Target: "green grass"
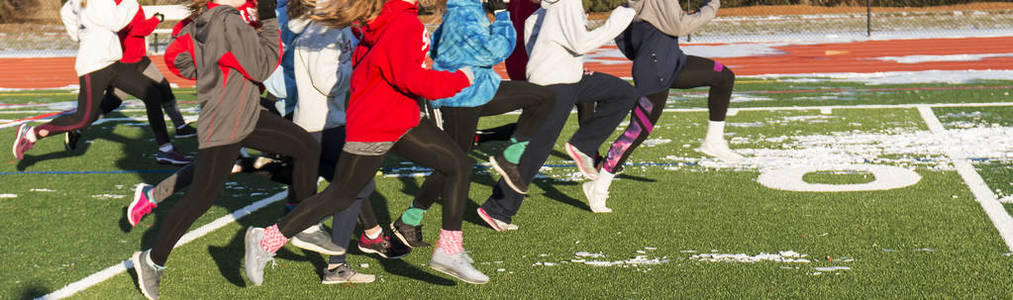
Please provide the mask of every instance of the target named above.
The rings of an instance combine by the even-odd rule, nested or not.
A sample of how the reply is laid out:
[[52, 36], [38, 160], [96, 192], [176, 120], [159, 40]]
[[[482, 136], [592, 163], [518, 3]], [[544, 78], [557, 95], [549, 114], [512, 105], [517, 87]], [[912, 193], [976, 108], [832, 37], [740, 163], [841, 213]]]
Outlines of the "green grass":
[[[614, 214], [591, 214], [573, 170], [559, 140], [541, 179], [537, 179], [514, 222], [521, 230], [497, 233], [484, 226], [473, 210], [486, 199], [497, 177], [482, 167], [474, 173], [464, 225], [466, 248], [492, 282], [470, 286], [426, 267], [432, 248], [420, 249], [401, 260], [384, 260], [352, 251], [347, 261], [360, 272], [378, 275], [377, 283], [329, 286], [318, 283], [327, 258], [288, 246], [278, 253], [277, 266], [267, 268], [264, 287], [248, 287], [241, 270], [242, 232], [247, 226], [267, 226], [280, 218], [281, 204], [272, 205], [173, 251], [160, 289], [165, 299], [184, 298], [286, 299], [295, 298], [369, 298], [397, 296], [408, 298], [832, 298], [1013, 298], [1013, 258], [961, 177], [955, 171], [938, 167], [938, 155], [915, 155], [925, 161], [909, 164], [888, 154], [866, 163], [910, 166], [923, 178], [915, 185], [887, 191], [821, 193], [780, 191], [765, 187], [756, 181], [763, 168], [713, 166], [695, 150], [706, 130], [706, 112], [666, 113], [646, 144], [637, 151], [612, 188], [609, 204]], [[42, 140], [21, 163], [4, 158], [0, 172], [151, 170], [145, 173], [63, 175], [0, 173], [0, 194], [16, 194], [16, 198], [0, 198], [0, 219], [6, 220], [0, 245], [0, 299], [38, 297], [127, 259], [132, 252], [152, 246], [163, 218], [179, 196], [173, 197], [131, 231], [122, 219], [136, 182], [156, 183], [173, 169], [154, 164], [151, 132], [143, 122], [123, 121], [100, 124], [87, 131], [83, 149], [66, 153], [59, 138]], [[854, 134], [887, 136], [928, 130], [916, 109], [838, 109], [826, 115], [817, 110], [743, 111], [729, 117], [727, 132], [733, 147], [753, 157], [760, 150], [800, 150], [814, 136], [839, 136], [844, 146]], [[995, 97], [962, 95], [965, 91], [920, 91], [918, 95], [878, 95], [859, 84], [828, 81], [800, 83], [771, 82], [736, 85], [745, 94], [766, 90], [804, 90], [826, 85], [837, 90], [819, 95], [863, 99], [851, 101], [793, 99], [798, 93], [777, 100], [734, 103], [733, 107], [919, 103], [921, 95], [930, 103], [1010, 102], [997, 87]], [[284, 189], [259, 177], [238, 175], [213, 208], [195, 223], [194, 228]], [[377, 177], [378, 193], [371, 198], [381, 223], [389, 222], [407, 208], [422, 179], [415, 177]], [[1009, 107], [934, 108], [947, 129], [968, 128], [964, 124], [1013, 127], [1013, 110]], [[713, 263], [694, 259], [694, 255], [710, 253], [754, 255], [790, 250], [807, 255], [808, 263]], [[83, 299], [141, 299], [131, 273], [117, 275], [74, 296]], [[1009, 158], [993, 158], [974, 165], [998, 197], [1010, 194], [1013, 165]], [[857, 184], [874, 180], [869, 173], [828, 170], [810, 173], [803, 179], [810, 183]], [[621, 261], [641, 255], [664, 264], [597, 267], [571, 261], [582, 251], [606, 255], [598, 260]], [[434, 242], [440, 223], [440, 206], [435, 206], [423, 222], [425, 240]], [[470, 154], [480, 163], [503, 145], [489, 142]], [[703, 98], [672, 98], [668, 107], [703, 107]], [[39, 97], [0, 95], [0, 103], [39, 103]], [[516, 115], [483, 118], [480, 128], [511, 122]], [[0, 145], [11, 145], [14, 128], [0, 129]], [[845, 266], [851, 270], [817, 272], [817, 267]], [[116, 112], [113, 117], [143, 117], [143, 112]], [[197, 145], [190, 139], [176, 144], [193, 152]], [[27, 117], [28, 113], [2, 113], [0, 119]], [[572, 119], [561, 136], [568, 137], [577, 127]], [[181, 100], [192, 100], [192, 89], [179, 92]], [[73, 95], [54, 97], [51, 101], [73, 101]], [[402, 166], [396, 158], [385, 163], [387, 167]], [[1013, 82], [989, 82], [994, 86], [1011, 86]]]

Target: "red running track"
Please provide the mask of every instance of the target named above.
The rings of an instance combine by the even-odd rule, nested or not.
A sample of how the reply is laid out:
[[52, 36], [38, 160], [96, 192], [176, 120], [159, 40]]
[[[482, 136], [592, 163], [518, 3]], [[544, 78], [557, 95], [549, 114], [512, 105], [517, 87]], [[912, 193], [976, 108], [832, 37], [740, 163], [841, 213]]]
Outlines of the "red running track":
[[[861, 73], [900, 71], [949, 70], [1013, 70], [1013, 56], [993, 57], [970, 61], [944, 61], [913, 63], [908, 64], [874, 59], [878, 57], [894, 57], [918, 55], [1003, 54], [1013, 53], [1013, 37], [983, 37], [975, 38], [920, 39], [871, 41], [799, 45], [790, 45], [771, 47], [784, 53], [773, 55], [721, 58], [716, 59], [734, 70], [737, 75], [830, 73], [850, 72]], [[38, 89], [63, 87], [78, 84], [74, 68], [74, 57], [54, 58], [0, 58], [0, 88]], [[587, 69], [608, 73], [622, 77], [629, 77], [631, 63], [621, 58], [603, 58], [584, 64]], [[173, 83], [183, 87], [191, 87], [194, 83], [169, 74], [160, 55], [151, 58]], [[595, 50], [599, 52], [616, 51], [613, 46]], [[503, 65], [495, 67], [505, 77]], [[603, 60], [616, 61], [609, 64], [598, 62]]]

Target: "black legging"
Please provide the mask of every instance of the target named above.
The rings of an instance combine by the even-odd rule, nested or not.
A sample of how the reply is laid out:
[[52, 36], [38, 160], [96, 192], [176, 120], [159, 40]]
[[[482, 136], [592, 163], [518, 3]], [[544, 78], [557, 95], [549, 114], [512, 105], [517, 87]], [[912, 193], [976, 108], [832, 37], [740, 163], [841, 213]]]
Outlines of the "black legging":
[[[394, 144], [390, 151], [424, 166], [433, 168], [435, 172], [443, 173], [447, 178], [443, 191], [444, 198], [442, 228], [446, 230], [455, 231], [461, 230], [464, 209], [468, 194], [472, 164], [463, 151], [454, 145], [454, 141], [427, 119], [423, 119], [417, 126], [411, 129]], [[385, 155], [373, 156], [365, 156], [342, 152], [336, 168], [334, 180], [323, 192], [304, 200], [278, 224], [280, 230], [285, 237], [290, 237], [315, 224], [321, 219], [351, 205], [356, 195], [374, 176], [377, 170], [382, 164]]]
[[[479, 117], [504, 114], [519, 109], [523, 109], [517, 123], [517, 127], [512, 136], [520, 141], [530, 140], [535, 135], [554, 106], [555, 100], [555, 94], [549, 89], [532, 83], [520, 81], [503, 81], [495, 95], [488, 103], [477, 107], [444, 107], [440, 109], [443, 121], [443, 130], [451, 137], [465, 154], [472, 150], [474, 137]], [[412, 207], [427, 209], [438, 199], [440, 187], [444, 184], [445, 177], [439, 173], [434, 173], [426, 178], [415, 198]]]
[[45, 130], [48, 136], [69, 131], [86, 129], [99, 116], [102, 100], [107, 93], [111, 94], [114, 88], [118, 88], [131, 95], [140, 98], [145, 104], [150, 126], [159, 145], [169, 142], [165, 122], [160, 107], [162, 100], [162, 94], [154, 83], [142, 74], [137, 63], [127, 64], [117, 62], [107, 67], [80, 77], [80, 89], [78, 99], [77, 109], [75, 113], [58, 117], [49, 122], [38, 127], [37, 132]]
[[[687, 63], [671, 86], [675, 89], [687, 89], [705, 86], [710, 87], [708, 98], [709, 121], [724, 121], [729, 106], [731, 94], [734, 86], [735, 75], [730, 69], [710, 59], [696, 56], [687, 56]], [[668, 89], [642, 98], [632, 110], [630, 124], [624, 132], [612, 145], [604, 162], [603, 168], [613, 174], [622, 170], [622, 166], [635, 149], [646, 139], [657, 123], [664, 110], [669, 93]]]
[[[198, 153], [195, 164], [193, 184], [180, 201], [170, 211], [159, 233], [159, 237], [151, 252], [152, 262], [164, 266], [169, 254], [176, 243], [199, 216], [203, 215], [219, 196], [232, 169], [234, 160], [239, 154], [240, 147], [246, 147], [291, 157], [293, 165], [293, 182], [291, 191], [297, 199], [304, 199], [313, 194], [316, 188], [317, 164], [320, 154], [320, 145], [304, 130], [290, 121], [269, 113], [261, 113], [253, 131], [239, 143], [202, 149]], [[313, 221], [318, 222], [322, 217]]]

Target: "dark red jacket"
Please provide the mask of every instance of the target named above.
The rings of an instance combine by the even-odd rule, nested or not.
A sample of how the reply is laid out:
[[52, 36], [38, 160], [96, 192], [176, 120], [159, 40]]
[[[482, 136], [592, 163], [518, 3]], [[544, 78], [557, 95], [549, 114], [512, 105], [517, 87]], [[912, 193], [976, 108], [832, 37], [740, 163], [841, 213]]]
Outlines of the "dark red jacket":
[[124, 63], [134, 63], [139, 61], [146, 56], [146, 44], [145, 37], [152, 33], [159, 23], [158, 19], [154, 17], [147, 19], [144, 18], [145, 15], [142, 7], [138, 6], [138, 10], [130, 24], [129, 24], [118, 32], [123, 52], [123, 56], [120, 61]]
[[351, 93], [346, 112], [346, 142], [383, 142], [396, 141], [411, 128], [419, 124], [420, 112], [416, 97], [435, 100], [450, 97], [471, 84], [462, 71], [437, 71], [425, 68], [424, 63], [429, 47], [429, 37], [424, 27], [418, 19], [418, 6], [401, 0], [388, 0], [377, 18], [355, 31], [361, 39], [353, 54], [353, 72], [350, 79]]

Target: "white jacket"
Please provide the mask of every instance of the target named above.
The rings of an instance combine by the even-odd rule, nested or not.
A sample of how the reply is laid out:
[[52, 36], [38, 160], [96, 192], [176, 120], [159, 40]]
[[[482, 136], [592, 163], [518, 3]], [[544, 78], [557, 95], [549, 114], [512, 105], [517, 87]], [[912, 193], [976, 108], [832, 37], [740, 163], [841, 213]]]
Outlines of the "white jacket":
[[613, 10], [608, 20], [600, 27], [592, 31], [588, 31], [586, 17], [581, 0], [559, 0], [555, 1], [543, 0], [540, 8], [525, 21], [525, 47], [529, 55], [526, 72], [527, 81], [541, 85], [577, 83], [583, 77], [583, 55], [607, 43], [623, 32], [633, 20], [636, 13], [632, 8], [618, 7]]
[[296, 33], [303, 32], [294, 42], [294, 68], [299, 97], [293, 117], [294, 122], [309, 132], [317, 132], [345, 124], [345, 103], [348, 97], [350, 76], [352, 72], [352, 53], [358, 42], [349, 28], [334, 29], [312, 21], [303, 27], [303, 22], [296, 20], [290, 20], [289, 29]]
[[75, 68], [79, 77], [104, 68], [114, 63], [122, 58], [122, 51], [117, 32], [129, 24], [140, 7], [136, 0], [124, 0], [118, 5], [112, 0], [87, 0], [87, 6], [81, 7], [82, 0], [70, 0], [60, 9], [61, 18], [72, 40], [80, 42], [75, 64]]

